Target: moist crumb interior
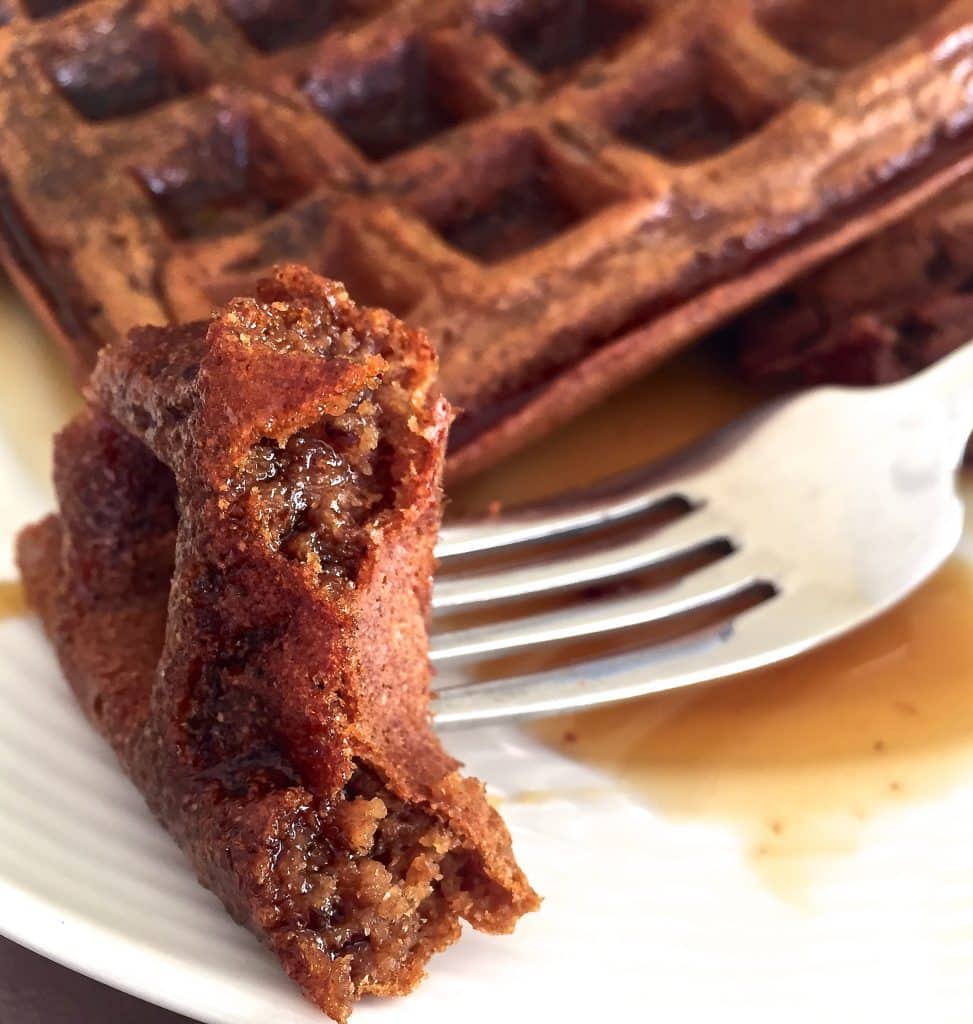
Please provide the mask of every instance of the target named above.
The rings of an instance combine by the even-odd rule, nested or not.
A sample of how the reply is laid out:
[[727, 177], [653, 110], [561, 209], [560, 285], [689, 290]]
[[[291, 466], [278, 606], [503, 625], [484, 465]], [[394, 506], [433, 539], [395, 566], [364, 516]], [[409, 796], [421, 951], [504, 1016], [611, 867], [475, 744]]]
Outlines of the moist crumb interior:
[[426, 811], [395, 798], [371, 768], [359, 763], [334, 805], [304, 808], [283, 835], [274, 866], [279, 926], [306, 936], [336, 965], [337, 999], [349, 999], [364, 985], [395, 983], [428, 945], [436, 948], [459, 929], [455, 920], [472, 906], [503, 906], [505, 891], [487, 878], [474, 853], [460, 849], [443, 824]]
[[[407, 990], [430, 953], [458, 934], [458, 918], [488, 906], [502, 909], [509, 901], [506, 891], [489, 878], [477, 853], [463, 848], [446, 824], [421, 807], [396, 798], [373, 769], [356, 760], [354, 773], [335, 799], [324, 804], [310, 796], [280, 834], [273, 869], [277, 927], [325, 954], [334, 966], [329, 981], [331, 1005], [345, 1006], [363, 989], [389, 987]], [[282, 440], [264, 437], [250, 450], [231, 487], [231, 495], [256, 517], [266, 542], [283, 557], [313, 566], [320, 585], [330, 588], [353, 585], [370, 539], [368, 533], [397, 502], [397, 491], [419, 443], [406, 363], [392, 353], [387, 368], [350, 399], [342, 415], [328, 416]], [[373, 342], [356, 347], [345, 332], [330, 337], [316, 312], [292, 316], [273, 344], [285, 350], [310, 347], [319, 352], [330, 346], [332, 357], [356, 361], [375, 354]]]
[[[327, 416], [281, 441], [265, 437], [250, 449], [230, 489], [238, 499], [250, 499], [267, 542], [284, 557], [314, 566], [322, 582], [354, 582], [368, 541], [365, 529], [396, 503], [396, 463], [405, 465], [418, 440], [412, 432], [410, 393], [403, 376], [408, 372], [392, 357], [391, 368], [379, 376], [373, 387], [361, 388], [341, 415]], [[305, 323], [298, 340], [318, 352], [330, 350], [338, 358], [356, 362], [375, 354], [374, 342], [354, 346], [346, 330], [329, 335], [316, 317], [312, 323], [325, 337], [315, 336]], [[284, 334], [286, 350], [296, 347], [293, 325]], [[285, 343], [275, 338], [276, 348]]]

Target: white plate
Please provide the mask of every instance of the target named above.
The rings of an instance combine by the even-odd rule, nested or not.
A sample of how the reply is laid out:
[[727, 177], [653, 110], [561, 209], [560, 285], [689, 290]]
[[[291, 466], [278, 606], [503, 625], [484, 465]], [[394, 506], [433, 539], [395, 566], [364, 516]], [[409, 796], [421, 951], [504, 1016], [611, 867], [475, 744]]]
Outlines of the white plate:
[[[973, 658], [902, 648], [913, 624], [937, 620], [928, 608], [899, 618], [857, 646], [866, 663], [816, 687], [804, 686], [802, 672], [653, 700], [591, 722], [639, 771], [622, 778], [557, 753], [534, 733], [494, 728], [449, 736], [449, 747], [498, 792], [520, 859], [546, 904], [509, 938], [486, 938], [471, 932], [433, 963], [425, 985], [405, 1000], [364, 1002], [353, 1019], [436, 1022], [513, 1020], [808, 1021], [863, 1019], [969, 1021], [973, 1015], [973, 698], [964, 702], [965, 682], [973, 683]], [[23, 616], [0, 623], [0, 931], [38, 952], [129, 992], [212, 1024], [322, 1022], [251, 936], [234, 925], [192, 875], [77, 710], [35, 621]], [[0, 579], [11, 570], [7, 543], [14, 530], [49, 506], [45, 443], [70, 394], [46, 343], [8, 292], [0, 294], [5, 374], [0, 384]], [[467, 502], [484, 498], [492, 488], [515, 492], [542, 462], [561, 461], [579, 475], [605, 467], [598, 440], [635, 427], [645, 397], [633, 392], [610, 411], [467, 493]], [[882, 666], [904, 659], [912, 671], [885, 690]], [[955, 577], [938, 596], [954, 612], [963, 592]], [[562, 748], [587, 754], [585, 723], [572, 723], [581, 740]]]

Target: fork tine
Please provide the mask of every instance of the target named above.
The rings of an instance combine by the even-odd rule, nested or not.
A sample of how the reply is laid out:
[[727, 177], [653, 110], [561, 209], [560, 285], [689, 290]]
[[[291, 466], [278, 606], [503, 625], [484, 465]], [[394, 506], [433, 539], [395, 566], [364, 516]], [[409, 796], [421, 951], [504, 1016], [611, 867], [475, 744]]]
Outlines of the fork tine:
[[434, 635], [430, 655], [433, 661], [438, 663], [610, 631], [654, 622], [714, 603], [741, 593], [762, 579], [750, 565], [750, 559], [741, 552], [733, 552], [717, 562], [690, 573], [675, 584], [660, 590], [645, 591], [587, 602], [581, 606]]
[[733, 529], [709, 508], [702, 506], [692, 510], [676, 522], [629, 541], [585, 553], [561, 557], [555, 560], [539, 560], [497, 571], [473, 572], [447, 578], [436, 583], [433, 592], [433, 608], [439, 610], [553, 591], [611, 578], [663, 563], [681, 554], [687, 554], [719, 539], [733, 541]]
[[499, 519], [442, 527], [436, 547], [436, 555], [439, 560], [489, 550], [498, 550], [532, 541], [578, 533], [615, 523], [681, 498], [691, 505], [695, 503], [691, 495], [680, 486], [622, 485], [618, 483], [613, 491], [606, 487], [601, 495], [594, 488], [581, 498], [572, 500], [570, 496], [532, 510], [515, 511]]
[[779, 594], [725, 622], [684, 640], [585, 662], [565, 668], [490, 682], [458, 685], [436, 696], [434, 721], [440, 727], [532, 717], [661, 692], [751, 670], [799, 654], [844, 631], [833, 614], [834, 602], [843, 600], [840, 595], [809, 586], [800, 594]]

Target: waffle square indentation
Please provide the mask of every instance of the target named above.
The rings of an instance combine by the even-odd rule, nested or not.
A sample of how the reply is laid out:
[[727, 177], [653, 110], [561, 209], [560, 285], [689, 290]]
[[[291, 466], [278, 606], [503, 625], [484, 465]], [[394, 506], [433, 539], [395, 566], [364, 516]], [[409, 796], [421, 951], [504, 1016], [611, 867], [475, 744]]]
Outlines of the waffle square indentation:
[[741, 141], [759, 126], [752, 114], [747, 120], [732, 109], [728, 98], [710, 84], [702, 75], [695, 72], [632, 104], [615, 119], [615, 134], [625, 142], [675, 164], [689, 163], [719, 154]]
[[169, 235], [178, 239], [192, 239], [234, 234], [247, 229], [269, 218], [306, 194], [313, 185], [292, 172], [270, 139], [253, 119], [240, 111], [223, 110], [202, 130], [190, 134], [159, 163], [135, 167], [136, 173], [155, 202]]
[[64, 96], [86, 120], [98, 122], [136, 114], [197, 89], [205, 84], [205, 74], [183, 58], [169, 33], [161, 26], [144, 24], [128, 17], [112, 22], [101, 20], [85, 26], [76, 26], [43, 44], [39, 54], [48, 74]]
[[262, 52], [271, 53], [310, 42], [320, 37], [333, 25], [346, 16], [363, 13], [367, 6], [362, 0], [222, 0], [231, 18], [237, 23], [253, 47]]
[[454, 204], [452, 210], [438, 221], [437, 229], [448, 244], [486, 265], [499, 262], [553, 240], [588, 217], [602, 203], [586, 203], [560, 182], [558, 173], [537, 146], [530, 146], [511, 156], [503, 178], [490, 192], [464, 196]]
[[417, 40], [379, 57], [361, 72], [344, 78], [332, 76], [318, 77], [312, 70], [300, 84], [312, 104], [338, 127], [366, 157], [372, 160], [382, 160], [418, 145], [460, 123], [464, 118], [446, 74], [430, 51]]
[[[22, 0], [24, 7], [31, 18], [40, 19], [51, 17], [63, 11], [76, 6], [85, 0]], [[0, 23], [2, 23], [2, 14], [0, 14]]]
[[905, 36], [914, 28], [946, 6], [947, 0], [849, 0], [841, 3], [816, 0], [763, 0], [758, 10], [758, 16], [764, 28], [786, 48], [809, 61], [822, 66], [841, 68], [852, 67], [865, 61]]
[[509, 5], [502, 15], [487, 20], [487, 26], [503, 39], [506, 45], [526, 63], [543, 74], [570, 68], [589, 58], [615, 47], [644, 21], [645, 13], [633, 5], [617, 0], [523, 0], [519, 3]]

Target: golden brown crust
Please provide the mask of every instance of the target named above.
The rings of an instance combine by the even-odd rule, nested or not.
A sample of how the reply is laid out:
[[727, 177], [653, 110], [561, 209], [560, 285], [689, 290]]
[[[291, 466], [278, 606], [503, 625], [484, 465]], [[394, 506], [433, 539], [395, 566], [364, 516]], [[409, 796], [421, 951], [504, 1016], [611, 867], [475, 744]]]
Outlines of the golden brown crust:
[[341, 287], [292, 266], [259, 287], [256, 299], [235, 300], [207, 326], [142, 330], [104, 352], [90, 383], [91, 406], [58, 438], [55, 475], [61, 512], [23, 534], [18, 552], [30, 600], [38, 607], [81, 704], [109, 740], [153, 808], [233, 915], [268, 943], [311, 999], [341, 1020], [358, 994], [407, 992], [419, 979], [428, 956], [457, 937], [459, 916], [488, 931], [506, 931], [538, 902], [511, 854], [509, 835], [476, 781], [462, 778], [430, 728], [425, 626], [449, 407], [434, 392], [435, 358], [427, 341], [382, 312], [355, 308]]

